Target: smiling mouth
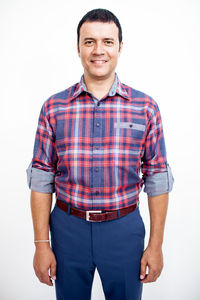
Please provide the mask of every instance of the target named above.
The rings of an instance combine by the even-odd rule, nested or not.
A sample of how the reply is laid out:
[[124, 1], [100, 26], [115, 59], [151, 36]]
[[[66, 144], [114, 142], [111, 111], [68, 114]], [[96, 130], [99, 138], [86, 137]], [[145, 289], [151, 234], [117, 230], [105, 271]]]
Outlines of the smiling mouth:
[[101, 65], [107, 62], [106, 60], [91, 60], [92, 63], [96, 64]]

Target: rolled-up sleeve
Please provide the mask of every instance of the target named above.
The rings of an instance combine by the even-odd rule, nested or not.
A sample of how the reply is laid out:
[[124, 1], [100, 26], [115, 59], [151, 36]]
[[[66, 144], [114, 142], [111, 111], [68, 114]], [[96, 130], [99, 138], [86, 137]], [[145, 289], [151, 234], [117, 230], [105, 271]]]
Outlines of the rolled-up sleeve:
[[144, 185], [144, 191], [150, 196], [157, 196], [161, 194], [167, 193], [171, 191], [173, 187], [174, 179], [171, 168], [167, 162], [165, 141], [164, 136], [162, 122], [160, 112], [158, 106], [155, 101], [154, 104], [149, 111], [149, 120], [147, 128], [147, 132], [145, 144], [145, 149], [144, 154], [142, 158], [142, 163], [141, 170], [143, 175]]
[[32, 162], [31, 162], [26, 170], [27, 174], [27, 179], [28, 187], [32, 190], [43, 193], [54, 193], [55, 191], [55, 174], [52, 172], [48, 172], [35, 168], [32, 167]]
[[43, 193], [55, 193], [55, 175], [57, 163], [57, 157], [55, 144], [55, 140], [53, 130], [49, 120], [46, 114], [45, 103], [44, 103], [40, 112], [37, 129], [36, 131], [34, 147], [32, 160], [26, 170], [28, 187], [32, 190]]
[[144, 188], [144, 192], [145, 192], [150, 196], [156, 196], [165, 193], [171, 192], [173, 187], [174, 178], [170, 167], [168, 163], [167, 166], [167, 170], [166, 172], [158, 173], [146, 177], [145, 179]]

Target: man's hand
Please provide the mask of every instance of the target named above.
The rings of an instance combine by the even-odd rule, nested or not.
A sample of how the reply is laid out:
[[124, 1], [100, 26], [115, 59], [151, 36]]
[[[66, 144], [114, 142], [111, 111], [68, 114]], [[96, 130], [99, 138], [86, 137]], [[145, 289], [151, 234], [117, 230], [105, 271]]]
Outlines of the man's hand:
[[[155, 282], [160, 275], [163, 268], [163, 260], [162, 247], [164, 228], [167, 211], [168, 203], [168, 193], [167, 193], [156, 196], [148, 196], [148, 200], [150, 215], [150, 236], [147, 248], [144, 250], [141, 260], [140, 277], [141, 283]], [[148, 265], [148, 274], [145, 273]]]
[[[56, 280], [56, 261], [55, 256], [51, 248], [49, 247], [40, 247], [42, 248], [37, 247], [35, 253], [33, 263], [33, 265], [35, 272], [36, 275], [40, 281], [41, 282], [46, 284], [50, 286], [53, 286], [52, 279]], [[49, 269], [50, 271], [50, 277], [49, 274]]]
[[[160, 248], [153, 248], [149, 246], [148, 246], [144, 252], [142, 257], [141, 260], [140, 279], [142, 283], [155, 282], [157, 279], [160, 275], [163, 268], [163, 258], [162, 249]], [[148, 274], [146, 274], [146, 269], [148, 265]], [[141, 279], [141, 275], [143, 276]]]

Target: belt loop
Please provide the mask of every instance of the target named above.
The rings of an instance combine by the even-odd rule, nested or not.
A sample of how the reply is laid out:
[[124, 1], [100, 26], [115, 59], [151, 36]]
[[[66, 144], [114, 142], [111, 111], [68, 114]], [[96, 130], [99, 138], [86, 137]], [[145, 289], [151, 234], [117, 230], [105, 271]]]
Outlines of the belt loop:
[[70, 212], [71, 204], [68, 204], [68, 212], [66, 213], [70, 214]]
[[117, 211], [118, 215], [118, 218], [120, 218], [120, 210]]

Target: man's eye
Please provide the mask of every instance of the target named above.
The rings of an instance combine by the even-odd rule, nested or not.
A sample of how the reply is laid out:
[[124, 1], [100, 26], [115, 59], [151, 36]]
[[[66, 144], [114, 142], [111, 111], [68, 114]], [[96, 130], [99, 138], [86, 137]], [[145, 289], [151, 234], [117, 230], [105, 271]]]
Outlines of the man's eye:
[[106, 41], [106, 44], [111, 45], [113, 44], [113, 41]]
[[89, 45], [93, 43], [93, 41], [87, 41], [84, 43]]

